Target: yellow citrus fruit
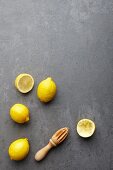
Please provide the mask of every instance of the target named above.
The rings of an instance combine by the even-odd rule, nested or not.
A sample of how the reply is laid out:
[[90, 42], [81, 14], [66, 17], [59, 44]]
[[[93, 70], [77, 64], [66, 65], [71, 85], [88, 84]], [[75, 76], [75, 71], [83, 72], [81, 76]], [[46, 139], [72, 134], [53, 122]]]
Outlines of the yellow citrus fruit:
[[34, 85], [34, 81], [33, 77], [29, 74], [24, 73], [19, 75], [18, 75], [15, 80], [15, 85], [18, 90], [22, 93], [26, 93], [32, 90], [32, 89]]
[[50, 101], [55, 97], [56, 93], [56, 85], [54, 81], [53, 81], [51, 77], [48, 77], [48, 78], [40, 82], [37, 89], [37, 95], [40, 100], [40, 101], [45, 102], [49, 102]]
[[29, 143], [27, 138], [20, 138], [22, 139], [18, 139], [12, 142], [9, 147], [8, 152], [11, 160], [15, 160], [18, 161], [23, 159], [28, 155], [29, 151]]
[[92, 136], [95, 130], [95, 124], [92, 120], [88, 119], [82, 119], [78, 122], [77, 127], [77, 133], [82, 137], [86, 138]]
[[29, 121], [29, 110], [25, 105], [21, 104], [14, 104], [10, 109], [10, 115], [12, 119], [13, 120], [18, 123], [24, 123], [28, 121]]

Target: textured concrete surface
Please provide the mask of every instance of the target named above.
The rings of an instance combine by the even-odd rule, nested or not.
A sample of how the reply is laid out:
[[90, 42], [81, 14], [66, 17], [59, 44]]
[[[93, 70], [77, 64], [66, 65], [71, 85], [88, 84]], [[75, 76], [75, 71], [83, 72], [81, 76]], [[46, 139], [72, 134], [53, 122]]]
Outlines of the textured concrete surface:
[[[113, 170], [113, 0], [0, 0], [0, 170], [73, 170]], [[57, 148], [51, 151], [45, 160], [39, 163], [34, 161], [34, 155], [36, 151], [46, 144], [53, 133], [58, 129], [67, 125], [70, 129], [70, 134], [67, 140]], [[46, 105], [42, 104], [37, 100], [36, 93], [36, 88], [38, 83], [48, 76], [52, 76], [56, 82], [58, 87], [58, 93], [54, 101]], [[10, 161], [7, 152], [9, 144], [14, 140], [22, 137], [28, 137], [30, 142], [30, 152], [27, 158], [21, 162]], [[26, 105], [30, 108], [31, 121], [25, 125], [19, 125], [13, 122], [9, 116], [9, 108], [15, 103], [22, 103]], [[32, 92], [26, 95], [22, 95], [14, 89], [14, 79], [20, 72], [26, 72], [31, 74], [35, 80], [35, 86]], [[85, 140], [79, 137], [76, 132], [75, 127], [78, 120], [85, 117], [90, 118], [96, 122], [96, 133], [92, 138]]]

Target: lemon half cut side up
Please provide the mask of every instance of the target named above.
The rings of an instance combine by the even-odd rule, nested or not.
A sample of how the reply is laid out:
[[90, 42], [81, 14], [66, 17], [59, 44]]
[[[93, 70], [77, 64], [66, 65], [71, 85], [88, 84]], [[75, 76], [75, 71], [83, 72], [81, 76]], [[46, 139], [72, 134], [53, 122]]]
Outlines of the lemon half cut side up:
[[33, 77], [29, 74], [25, 73], [18, 75], [15, 80], [15, 86], [19, 92], [20, 91], [22, 93], [27, 93], [32, 90], [32, 89], [34, 85], [34, 81]]
[[94, 134], [96, 126], [95, 128], [95, 124], [92, 120], [88, 119], [81, 119], [77, 124], [77, 132], [79, 135], [80, 136], [86, 138], [90, 137]]

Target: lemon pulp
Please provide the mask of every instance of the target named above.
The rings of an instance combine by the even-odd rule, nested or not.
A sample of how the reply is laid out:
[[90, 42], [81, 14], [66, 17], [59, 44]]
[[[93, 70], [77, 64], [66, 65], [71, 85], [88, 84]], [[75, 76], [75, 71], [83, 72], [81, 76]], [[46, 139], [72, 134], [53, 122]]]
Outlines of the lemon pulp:
[[77, 133], [82, 137], [86, 138], [92, 136], [95, 130], [95, 125], [93, 121], [89, 119], [82, 119], [78, 122], [77, 127]]
[[15, 85], [18, 90], [23, 93], [27, 93], [27, 92], [31, 91], [34, 85], [34, 81], [33, 77], [29, 74], [24, 73], [22, 74], [21, 74], [17, 76], [15, 81]]

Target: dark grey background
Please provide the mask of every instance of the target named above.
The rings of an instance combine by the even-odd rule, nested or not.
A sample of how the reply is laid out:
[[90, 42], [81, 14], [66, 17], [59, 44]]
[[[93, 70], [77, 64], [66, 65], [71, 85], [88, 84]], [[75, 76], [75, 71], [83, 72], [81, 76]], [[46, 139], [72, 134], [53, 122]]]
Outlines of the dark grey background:
[[[113, 0], [0, 0], [0, 170], [73, 170], [113, 170]], [[67, 140], [57, 148], [51, 151], [45, 160], [39, 163], [34, 161], [34, 155], [36, 151], [46, 144], [53, 133], [58, 129], [66, 126], [70, 127], [70, 134]], [[36, 90], [38, 82], [50, 75], [56, 81], [58, 89], [57, 95], [54, 101], [46, 105], [40, 103], [36, 96]], [[30, 142], [30, 152], [28, 156], [24, 161], [16, 162], [10, 160], [7, 151], [10, 143], [14, 140], [23, 137], [28, 137]], [[30, 122], [25, 125], [19, 125], [13, 122], [9, 116], [9, 108], [16, 103], [22, 103], [26, 105], [30, 108]], [[16, 91], [14, 84], [15, 77], [22, 72], [30, 73], [35, 78], [35, 87], [29, 94], [23, 95]], [[79, 137], [76, 132], [76, 124], [79, 119], [88, 117], [95, 121], [96, 125], [96, 133], [92, 138], [85, 140]]]

